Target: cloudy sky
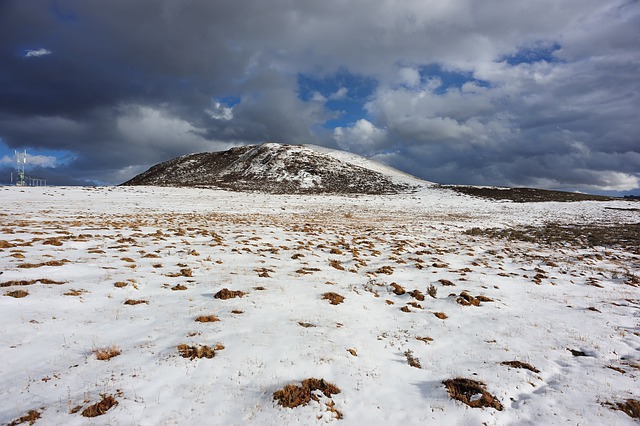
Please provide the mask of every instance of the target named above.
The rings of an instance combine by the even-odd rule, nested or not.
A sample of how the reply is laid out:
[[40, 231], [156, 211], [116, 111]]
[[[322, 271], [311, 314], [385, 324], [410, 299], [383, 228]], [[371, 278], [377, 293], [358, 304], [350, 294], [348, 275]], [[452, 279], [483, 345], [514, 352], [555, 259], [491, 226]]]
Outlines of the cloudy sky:
[[371, 157], [428, 180], [444, 183], [535, 187], [618, 194], [640, 194], [640, 2], [623, 0], [404, 0], [240, 0], [0, 0], [0, 183], [8, 183], [14, 149], [27, 150], [29, 174], [45, 177], [53, 184], [118, 184], [158, 162], [191, 152], [224, 150], [232, 146], [270, 141], [297, 144], [308, 143], [343, 149]]

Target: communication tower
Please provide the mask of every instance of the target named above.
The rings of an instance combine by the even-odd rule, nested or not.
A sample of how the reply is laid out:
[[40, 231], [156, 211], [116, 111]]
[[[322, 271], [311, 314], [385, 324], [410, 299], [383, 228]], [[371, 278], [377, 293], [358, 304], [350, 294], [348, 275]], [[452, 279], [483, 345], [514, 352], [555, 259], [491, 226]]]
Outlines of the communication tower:
[[26, 149], [22, 152], [15, 150], [16, 164], [16, 171], [17, 175], [16, 180], [16, 186], [26, 186], [25, 177], [26, 153]]

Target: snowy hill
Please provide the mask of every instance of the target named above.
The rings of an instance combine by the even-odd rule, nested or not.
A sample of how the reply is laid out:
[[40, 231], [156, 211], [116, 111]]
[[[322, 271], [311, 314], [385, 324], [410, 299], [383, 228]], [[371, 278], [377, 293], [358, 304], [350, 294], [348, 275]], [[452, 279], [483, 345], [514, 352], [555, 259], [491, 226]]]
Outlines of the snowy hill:
[[313, 193], [336, 194], [386, 194], [406, 192], [429, 183], [386, 166], [353, 154], [309, 145], [285, 145], [273, 143], [238, 147], [222, 152], [189, 154], [157, 165], [123, 184], [127, 186], [138, 185], [173, 186], [211, 186], [239, 191], [257, 191], [270, 193], [309, 194]]

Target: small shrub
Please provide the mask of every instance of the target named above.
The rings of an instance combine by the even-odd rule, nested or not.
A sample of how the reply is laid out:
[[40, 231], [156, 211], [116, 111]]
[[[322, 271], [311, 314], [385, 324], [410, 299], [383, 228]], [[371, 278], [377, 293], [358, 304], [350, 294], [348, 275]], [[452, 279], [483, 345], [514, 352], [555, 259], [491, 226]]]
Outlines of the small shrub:
[[471, 407], [476, 408], [488, 407], [493, 408], [499, 411], [502, 411], [503, 407], [499, 400], [486, 391], [485, 384], [482, 382], [470, 379], [462, 378], [454, 378], [443, 382], [451, 398], [458, 400]]
[[336, 293], [332, 292], [326, 292], [325, 294], [324, 292], [322, 299], [325, 300], [329, 300], [329, 301], [332, 305], [336, 305], [341, 303], [346, 299], [342, 296]]
[[96, 417], [104, 414], [110, 409], [118, 404], [118, 401], [111, 395], [103, 395], [103, 399], [97, 403], [90, 406], [86, 408], [82, 411], [81, 415], [85, 417]]
[[241, 291], [232, 291], [226, 288], [223, 288], [223, 289], [217, 292], [214, 296], [215, 299], [218, 299], [225, 300], [237, 297], [242, 297], [246, 294], [245, 293]]
[[430, 297], [435, 298], [437, 297], [437, 289], [432, 283], [428, 288], [427, 292]]
[[112, 358], [121, 354], [121, 350], [115, 345], [111, 345], [103, 348], [97, 348], [91, 351], [95, 354], [97, 359], [102, 361], [109, 360]]

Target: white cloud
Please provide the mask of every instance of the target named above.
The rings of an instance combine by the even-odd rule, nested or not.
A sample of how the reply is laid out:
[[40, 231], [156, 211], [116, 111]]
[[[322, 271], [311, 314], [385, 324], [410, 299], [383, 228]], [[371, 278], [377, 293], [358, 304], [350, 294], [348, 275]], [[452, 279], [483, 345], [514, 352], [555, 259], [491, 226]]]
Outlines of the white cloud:
[[354, 125], [347, 127], [338, 127], [334, 129], [334, 137], [340, 147], [348, 151], [359, 153], [371, 152], [377, 150], [387, 142], [386, 130], [378, 128], [365, 119], [360, 119]]
[[408, 87], [413, 87], [417, 86], [420, 82], [421, 77], [419, 71], [413, 68], [403, 67], [398, 71], [398, 76], [400, 83]]
[[[25, 167], [25, 169], [34, 166], [48, 168], [55, 168], [58, 164], [58, 160], [55, 156], [37, 155], [32, 155], [27, 152]], [[16, 165], [16, 158], [5, 155], [0, 160], [0, 164], [7, 165]]]
[[218, 102], [214, 102], [212, 108], [206, 110], [210, 117], [218, 120], [222, 120], [227, 121], [233, 119], [233, 107], [228, 107]]
[[40, 48], [38, 49], [31, 49], [26, 51], [24, 56], [28, 58], [38, 57], [45, 56], [52, 54], [52, 51], [49, 50], [44, 48]]
[[337, 100], [344, 99], [348, 93], [348, 89], [345, 87], [340, 87], [337, 91], [330, 95], [329, 98], [331, 100]]

